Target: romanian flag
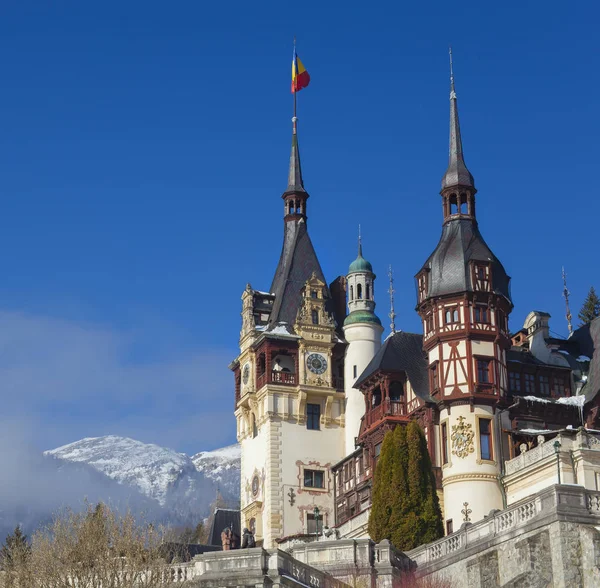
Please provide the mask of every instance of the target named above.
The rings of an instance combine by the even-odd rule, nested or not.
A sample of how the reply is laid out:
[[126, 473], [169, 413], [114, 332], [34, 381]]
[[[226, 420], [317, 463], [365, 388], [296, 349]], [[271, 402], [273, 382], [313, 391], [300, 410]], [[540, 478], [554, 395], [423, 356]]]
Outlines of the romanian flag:
[[298, 57], [294, 46], [292, 66], [292, 75], [291, 92], [294, 93], [308, 86], [310, 81], [310, 77], [304, 66]]

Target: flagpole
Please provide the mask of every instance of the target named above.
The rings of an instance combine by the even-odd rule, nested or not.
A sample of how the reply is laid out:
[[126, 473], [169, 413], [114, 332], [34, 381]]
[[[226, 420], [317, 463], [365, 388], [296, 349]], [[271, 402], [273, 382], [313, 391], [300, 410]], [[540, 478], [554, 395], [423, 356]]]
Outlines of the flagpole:
[[[297, 90], [295, 87], [293, 94], [294, 99], [294, 103], [293, 120], [292, 118], [293, 124], [293, 135], [297, 134]], [[294, 64], [298, 63], [297, 62], [296, 53], [296, 37], [294, 34], [294, 41], [293, 39], [294, 49]], [[298, 75], [297, 69], [295, 70], [296, 76]]]

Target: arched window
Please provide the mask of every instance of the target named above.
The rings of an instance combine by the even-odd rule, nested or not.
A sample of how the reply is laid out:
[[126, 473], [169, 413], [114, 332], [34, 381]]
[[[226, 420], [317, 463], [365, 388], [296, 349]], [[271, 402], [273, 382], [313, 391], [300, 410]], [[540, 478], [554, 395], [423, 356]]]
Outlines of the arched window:
[[467, 214], [467, 195], [463, 192], [460, 196], [460, 213], [463, 214]]
[[366, 299], [369, 300], [371, 299], [370, 286], [371, 285], [367, 283], [366, 286]]
[[381, 396], [381, 389], [378, 387], [374, 389], [372, 396], [372, 406], [375, 407], [380, 405], [382, 397]]
[[359, 284], [357, 284], [357, 299], [362, 299], [362, 286], [359, 282]]
[[401, 399], [404, 394], [404, 387], [401, 381], [393, 381], [390, 385], [389, 391], [390, 395], [390, 401], [397, 401], [401, 400]]
[[288, 206], [288, 214], [293, 214], [294, 212], [294, 205], [293, 201], [290, 200]]
[[319, 321], [318, 310], [312, 310], [311, 314], [312, 318], [312, 324], [317, 325], [319, 324]]
[[457, 195], [456, 194], [452, 194], [451, 196], [450, 194], [450, 214], [456, 214], [459, 212]]
[[353, 287], [354, 286], [350, 285], [350, 301], [353, 301], [354, 299], [354, 292]]

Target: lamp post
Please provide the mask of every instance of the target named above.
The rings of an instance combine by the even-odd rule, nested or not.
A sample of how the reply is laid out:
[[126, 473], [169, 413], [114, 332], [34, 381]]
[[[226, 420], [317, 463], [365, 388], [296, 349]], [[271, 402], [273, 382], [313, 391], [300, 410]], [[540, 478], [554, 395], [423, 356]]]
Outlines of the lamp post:
[[560, 460], [559, 453], [561, 445], [561, 443], [557, 440], [556, 440], [553, 445], [557, 458], [557, 466], [558, 478], [558, 482], [559, 486], [561, 484], [560, 465]]
[[318, 507], [319, 506], [315, 506], [313, 512], [315, 521], [316, 529], [316, 539], [318, 542], [319, 532], [319, 521], [320, 511]]

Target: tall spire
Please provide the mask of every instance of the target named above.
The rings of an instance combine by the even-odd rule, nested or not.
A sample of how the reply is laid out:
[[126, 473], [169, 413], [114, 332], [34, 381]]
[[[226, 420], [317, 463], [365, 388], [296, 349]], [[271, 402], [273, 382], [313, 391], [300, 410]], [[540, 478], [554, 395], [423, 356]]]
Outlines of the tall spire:
[[302, 176], [299, 150], [297, 134], [297, 116], [292, 117], [293, 129], [292, 141], [287, 188], [285, 193], [305, 193]]
[[362, 243], [361, 230], [361, 226], [359, 223], [358, 228], [358, 257], [362, 257]]
[[442, 190], [454, 187], [459, 187], [475, 188], [474, 179], [466, 166], [464, 159], [458, 112], [457, 99], [454, 80], [452, 54], [451, 47], [449, 51], [450, 61], [450, 131], [449, 154], [449, 164], [445, 174], [442, 180]]

